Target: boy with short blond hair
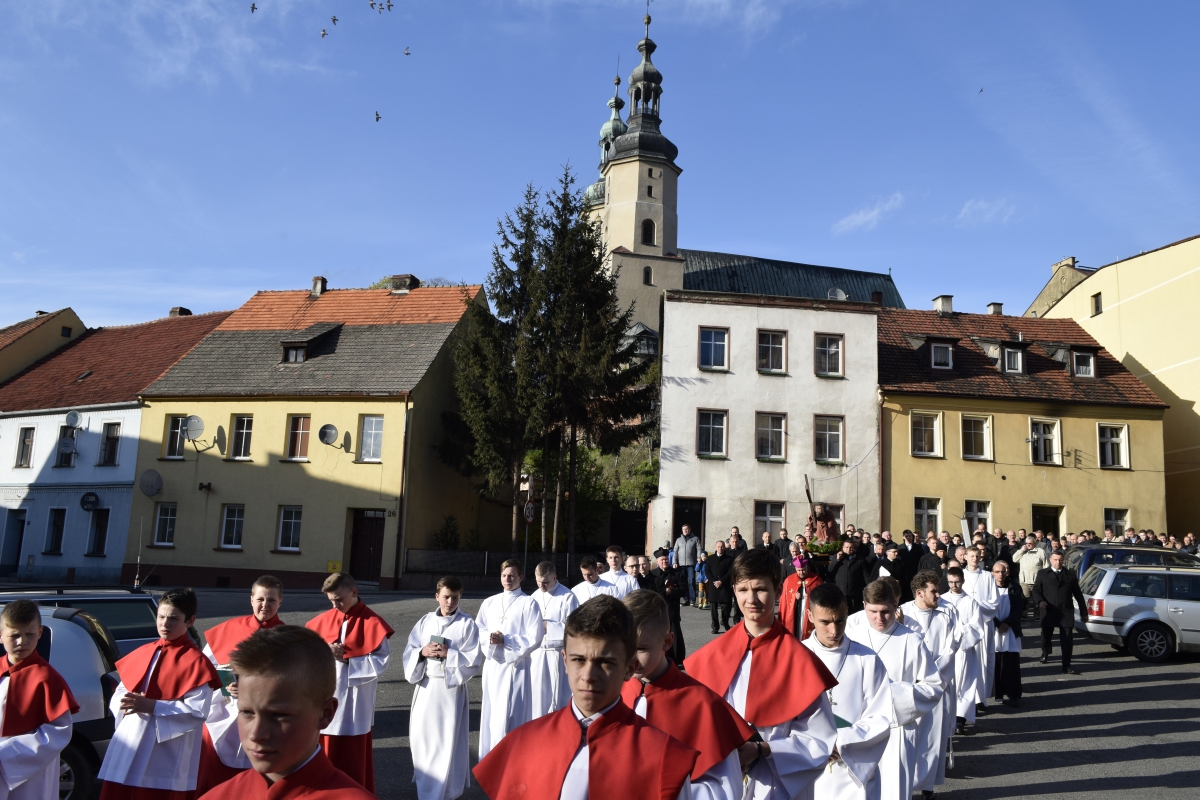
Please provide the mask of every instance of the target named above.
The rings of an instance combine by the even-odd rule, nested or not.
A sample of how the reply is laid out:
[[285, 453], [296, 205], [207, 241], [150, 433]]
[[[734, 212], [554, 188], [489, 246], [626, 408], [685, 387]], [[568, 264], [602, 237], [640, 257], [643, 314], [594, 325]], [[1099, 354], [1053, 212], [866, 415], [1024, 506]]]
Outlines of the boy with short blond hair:
[[6, 604], [0, 616], [0, 635], [6, 653], [0, 660], [0, 796], [13, 800], [57, 800], [59, 793], [59, 754], [70, 742], [72, 735], [72, 715], [80, 709], [63, 677], [43, 659], [36, 649], [43, 632], [40, 608], [30, 600], [19, 600]]

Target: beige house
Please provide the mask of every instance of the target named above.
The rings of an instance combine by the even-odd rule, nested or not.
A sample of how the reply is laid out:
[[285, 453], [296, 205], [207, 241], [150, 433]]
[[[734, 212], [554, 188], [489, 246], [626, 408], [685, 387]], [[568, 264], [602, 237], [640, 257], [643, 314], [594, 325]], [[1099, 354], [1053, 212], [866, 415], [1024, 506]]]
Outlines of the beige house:
[[70, 307], [53, 312], [39, 311], [32, 317], [0, 329], [0, 383], [4, 382], [35, 362], [78, 338], [88, 330]]

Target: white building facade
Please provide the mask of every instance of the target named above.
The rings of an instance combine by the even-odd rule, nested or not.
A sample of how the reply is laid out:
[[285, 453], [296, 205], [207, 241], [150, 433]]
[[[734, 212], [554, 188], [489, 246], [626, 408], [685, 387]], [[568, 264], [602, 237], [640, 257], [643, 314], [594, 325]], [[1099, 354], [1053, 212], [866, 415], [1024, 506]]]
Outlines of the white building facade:
[[776, 539], [782, 527], [793, 537], [803, 532], [810, 508], [804, 482], [807, 475], [813, 501], [829, 505], [839, 521], [877, 532], [880, 519], [880, 478], [877, 303], [680, 290], [666, 291], [662, 309], [660, 490], [650, 507], [651, 550], [671, 540], [689, 523], [709, 550], [736, 525], [751, 545], [768, 529]]

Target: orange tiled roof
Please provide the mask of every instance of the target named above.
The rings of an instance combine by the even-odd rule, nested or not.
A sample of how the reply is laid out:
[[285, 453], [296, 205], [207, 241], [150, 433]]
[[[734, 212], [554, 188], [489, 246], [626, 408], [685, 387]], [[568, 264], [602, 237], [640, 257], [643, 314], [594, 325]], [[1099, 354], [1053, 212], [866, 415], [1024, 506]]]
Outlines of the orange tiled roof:
[[318, 322], [339, 322], [349, 326], [397, 324], [454, 323], [462, 317], [466, 306], [465, 300], [473, 300], [481, 290], [481, 285], [463, 287], [419, 287], [404, 294], [393, 294], [389, 289], [330, 289], [314, 299], [307, 290], [291, 291], [259, 291], [219, 326], [218, 330], [300, 330]]
[[6, 347], [19, 339], [31, 331], [39, 327], [55, 317], [65, 309], [43, 314], [21, 321], [0, 329], [0, 349]]

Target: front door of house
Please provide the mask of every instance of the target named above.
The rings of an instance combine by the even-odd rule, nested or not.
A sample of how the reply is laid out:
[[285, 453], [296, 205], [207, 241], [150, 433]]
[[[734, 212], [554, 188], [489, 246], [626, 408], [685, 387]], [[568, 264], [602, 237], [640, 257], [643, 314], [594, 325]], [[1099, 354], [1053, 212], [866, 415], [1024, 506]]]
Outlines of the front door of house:
[[[699, 537], [700, 547], [706, 547], [704, 523], [705, 511], [705, 500], [701, 498], [675, 498], [673, 508], [673, 537], [672, 541], [680, 535], [685, 524], [690, 526], [691, 530]], [[655, 550], [661, 543], [653, 542]]]
[[350, 565], [349, 572], [357, 581], [376, 582], [380, 579], [384, 533], [385, 510], [355, 509], [353, 521]]
[[0, 574], [11, 574], [17, 572], [19, 568], [26, 518], [26, 510], [8, 510], [2, 543], [0, 547]]
[[1055, 506], [1040, 506], [1034, 505], [1032, 509], [1032, 530], [1040, 530], [1048, 536], [1052, 533], [1059, 534], [1060, 519], [1062, 508]]

